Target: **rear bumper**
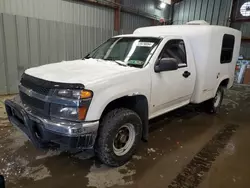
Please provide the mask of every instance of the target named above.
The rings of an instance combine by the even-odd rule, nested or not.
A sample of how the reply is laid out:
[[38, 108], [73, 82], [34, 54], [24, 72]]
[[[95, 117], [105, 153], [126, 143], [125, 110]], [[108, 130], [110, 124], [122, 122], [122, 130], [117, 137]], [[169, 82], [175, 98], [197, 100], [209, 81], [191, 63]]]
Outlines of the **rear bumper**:
[[94, 145], [96, 137], [99, 124], [99, 121], [91, 122], [78, 122], [64, 121], [56, 119], [50, 119], [41, 117], [35, 114], [31, 111], [23, 106], [19, 99], [14, 100], [6, 100], [5, 105], [9, 120], [11, 124], [18, 128], [27, 135], [33, 144], [37, 147], [43, 148], [50, 147], [52, 143], [52, 145], [60, 147], [60, 148], [69, 150], [72, 149], [92, 149]]

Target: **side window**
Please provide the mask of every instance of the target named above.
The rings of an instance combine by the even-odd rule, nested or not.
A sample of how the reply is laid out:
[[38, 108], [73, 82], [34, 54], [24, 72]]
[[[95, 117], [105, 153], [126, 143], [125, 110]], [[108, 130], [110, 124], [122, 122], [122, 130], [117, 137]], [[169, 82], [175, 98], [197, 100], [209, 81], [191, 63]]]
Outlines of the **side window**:
[[230, 63], [232, 60], [234, 48], [235, 41], [235, 37], [233, 35], [225, 34], [223, 37], [222, 45], [221, 58], [221, 64], [228, 63]]
[[179, 39], [175, 39], [173, 40], [169, 40], [164, 47], [161, 53], [160, 58], [160, 59], [165, 58], [173, 58], [177, 60], [179, 65], [179, 67], [186, 67], [187, 65], [186, 51], [184, 41]]

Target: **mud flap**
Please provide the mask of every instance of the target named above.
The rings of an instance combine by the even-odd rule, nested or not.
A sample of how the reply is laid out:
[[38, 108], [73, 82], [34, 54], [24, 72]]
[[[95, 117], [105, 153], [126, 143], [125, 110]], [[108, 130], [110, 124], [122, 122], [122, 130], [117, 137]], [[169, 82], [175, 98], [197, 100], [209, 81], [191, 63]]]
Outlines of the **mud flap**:
[[142, 140], [146, 142], [148, 141], [149, 129], [148, 111], [148, 104], [146, 99], [142, 98], [138, 98], [136, 102], [135, 109], [135, 110], [138, 114], [140, 117], [142, 121], [143, 128], [142, 133]]

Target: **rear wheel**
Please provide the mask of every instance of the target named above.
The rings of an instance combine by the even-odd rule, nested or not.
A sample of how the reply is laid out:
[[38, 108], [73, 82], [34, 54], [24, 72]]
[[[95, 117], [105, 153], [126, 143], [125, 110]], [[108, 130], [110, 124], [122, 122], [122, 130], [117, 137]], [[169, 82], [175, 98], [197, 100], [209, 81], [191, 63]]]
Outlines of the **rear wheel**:
[[107, 165], [116, 167], [124, 164], [130, 160], [132, 156], [135, 152], [138, 145], [141, 139], [142, 133], [142, 123], [140, 117], [134, 112], [131, 110], [122, 108], [120, 109], [116, 109], [109, 112], [103, 119], [100, 126], [99, 130], [99, 134], [97, 139], [95, 148], [96, 154], [100, 161]]
[[207, 112], [212, 113], [218, 113], [220, 109], [224, 95], [224, 91], [223, 87], [220, 86], [218, 89], [214, 98], [209, 100], [205, 102], [205, 107]]

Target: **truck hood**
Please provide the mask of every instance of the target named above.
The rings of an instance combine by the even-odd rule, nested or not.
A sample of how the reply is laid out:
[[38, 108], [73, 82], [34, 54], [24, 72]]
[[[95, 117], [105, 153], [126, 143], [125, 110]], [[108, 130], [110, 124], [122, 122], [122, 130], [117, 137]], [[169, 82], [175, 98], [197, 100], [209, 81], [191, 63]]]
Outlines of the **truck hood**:
[[85, 60], [63, 61], [64, 62], [50, 64], [37, 67], [31, 68], [25, 71], [25, 73], [31, 76], [50, 81], [64, 83], [80, 83], [86, 86], [97, 83], [104, 82], [108, 79], [111, 79], [115, 77], [120, 76], [127, 74], [132, 71], [133, 72], [138, 70], [138, 68], [121, 66], [116, 63], [112, 61], [108, 61], [96, 59], [87, 59]]

